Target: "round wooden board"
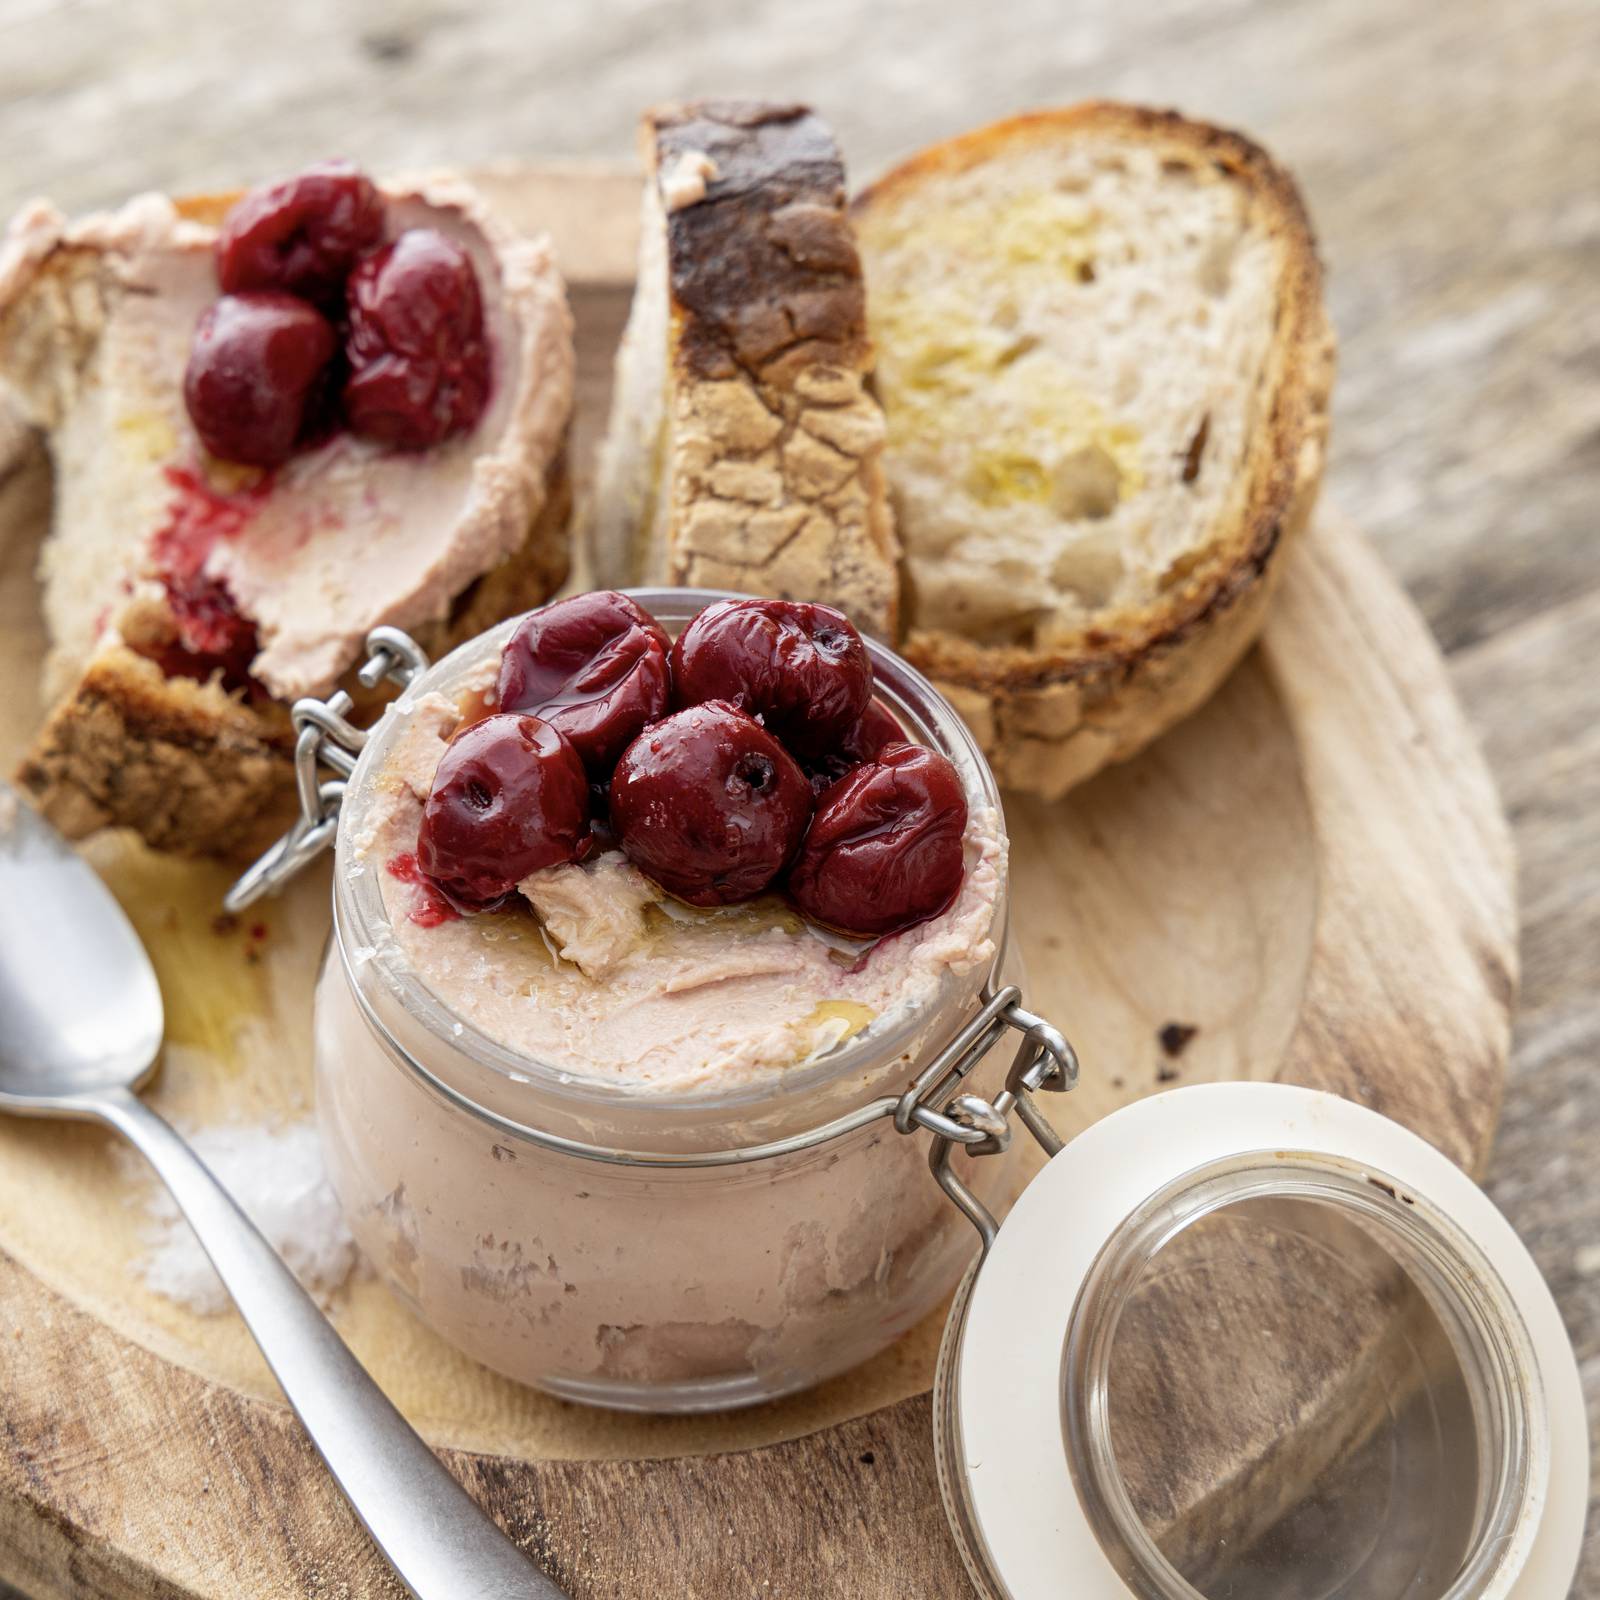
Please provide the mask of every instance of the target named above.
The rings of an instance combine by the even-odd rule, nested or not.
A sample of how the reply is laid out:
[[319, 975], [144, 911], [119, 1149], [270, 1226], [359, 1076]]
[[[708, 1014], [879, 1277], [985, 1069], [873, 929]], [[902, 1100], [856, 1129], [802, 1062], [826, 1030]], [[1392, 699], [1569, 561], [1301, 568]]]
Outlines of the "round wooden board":
[[[1009, 801], [1018, 920], [1035, 1006], [1063, 1022], [1081, 1050], [1084, 1082], [1050, 1109], [1065, 1133], [1166, 1083], [1249, 1076], [1314, 1084], [1354, 1097], [1412, 1126], [1472, 1171], [1482, 1169], [1498, 1111], [1515, 979], [1515, 922], [1509, 842], [1492, 787], [1425, 627], [1357, 533], [1325, 516], [1291, 562], [1263, 643], [1205, 709], [1134, 763], [1103, 775], [1056, 806]], [[234, 1318], [199, 1319], [157, 1300], [139, 1280], [139, 1190], [104, 1140], [86, 1130], [0, 1127], [0, 1576], [38, 1597], [398, 1594], [309, 1448]], [[337, 1308], [345, 1336], [494, 1512], [577, 1595], [959, 1595], [965, 1584], [938, 1505], [927, 1398], [936, 1322], [866, 1369], [799, 1400], [711, 1422], [610, 1418], [545, 1400], [479, 1371], [433, 1342], [376, 1283], [364, 1283]], [[192, 1124], [235, 1113], [290, 1115], [305, 1109], [309, 986], [326, 914], [311, 883], [269, 913], [264, 940], [210, 930], [221, 871], [155, 862], [125, 843], [101, 840], [92, 851], [155, 947], [174, 1023], [157, 1104]], [[630, 287], [634, 182], [625, 176], [500, 170], [483, 177], [515, 219], [554, 232], [572, 284], [580, 338], [579, 469], [590, 458]], [[0, 756], [9, 762], [37, 719], [31, 686], [41, 643], [32, 562], [48, 510], [48, 478], [37, 450], [16, 433], [0, 440], [0, 661], [16, 690], [0, 707]], [[1248, 1466], [1249, 1451], [1207, 1464], [1206, 1492]], [[1355, 1365], [1373, 1330], [1350, 1327], [1347, 1356]], [[1160, 1040], [1173, 1023], [1188, 1041], [1179, 1052]]]

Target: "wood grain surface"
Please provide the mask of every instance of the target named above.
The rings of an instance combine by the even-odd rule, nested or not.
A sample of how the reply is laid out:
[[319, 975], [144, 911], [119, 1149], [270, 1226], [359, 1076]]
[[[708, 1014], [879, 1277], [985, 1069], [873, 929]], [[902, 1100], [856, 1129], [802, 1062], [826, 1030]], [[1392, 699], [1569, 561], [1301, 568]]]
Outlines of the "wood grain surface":
[[[1139, 97], [1242, 126], [1274, 148], [1302, 177], [1322, 239], [1342, 349], [1330, 489], [1402, 575], [1442, 642], [1511, 814], [1520, 858], [1523, 986], [1504, 1121], [1488, 1180], [1555, 1288], [1585, 1370], [1593, 1425], [1600, 1409], [1600, 1190], [1593, 1157], [1600, 1019], [1600, 571], [1594, 523], [1600, 432], [1600, 215], [1592, 169], [1600, 134], [1600, 12], [1586, 0], [1285, 6], [1250, 0], [1219, 6], [1021, 0], [1005, 9], [720, 1], [528, 9], [507, 1], [468, 9], [410, 0], [325, 7], [303, 0], [262, 8], [171, 0], [134, 7], [2, 0], [0, 16], [0, 210], [37, 191], [77, 208], [150, 184], [204, 188], [271, 171], [338, 149], [383, 167], [533, 153], [626, 157], [637, 106], [677, 94], [736, 90], [813, 98], [834, 122], [859, 177], [911, 146], [1020, 106], [1100, 93]], [[738, 1522], [725, 1554], [750, 1574], [732, 1593], [960, 1593], [947, 1559], [899, 1563], [864, 1532], [893, 1521], [913, 1548], [944, 1548], [918, 1401], [902, 1429], [874, 1418], [845, 1430], [810, 1485], [829, 1515], [752, 1524], [750, 1508], [770, 1492], [797, 1497], [781, 1448], [755, 1456], [736, 1504], [706, 1498], [693, 1463], [586, 1472], [516, 1502], [568, 1528], [563, 1560], [582, 1573], [587, 1529], [624, 1521], [637, 1550], [665, 1541], [685, 1557], [682, 1527], [662, 1527], [659, 1491], [667, 1481]], [[95, 1484], [106, 1467], [94, 1415], [61, 1419], [52, 1445], [8, 1464], [19, 1482]], [[14, 1564], [19, 1579], [83, 1570], [67, 1525]], [[149, 1446], [112, 1465], [127, 1482], [146, 1470], [193, 1396], [175, 1395], [166, 1415], [144, 1418]], [[315, 1567], [332, 1546], [311, 1539], [303, 1555], [323, 1594], [358, 1576]], [[1594, 1529], [1575, 1593], [1600, 1594], [1600, 1542]], [[271, 1517], [282, 1486], [244, 1484]], [[83, 1575], [71, 1593], [126, 1593]], [[119, 1357], [106, 1374], [139, 1387]], [[56, 1307], [65, 1350], [72, 1318]], [[248, 1426], [285, 1427], [269, 1412]]]

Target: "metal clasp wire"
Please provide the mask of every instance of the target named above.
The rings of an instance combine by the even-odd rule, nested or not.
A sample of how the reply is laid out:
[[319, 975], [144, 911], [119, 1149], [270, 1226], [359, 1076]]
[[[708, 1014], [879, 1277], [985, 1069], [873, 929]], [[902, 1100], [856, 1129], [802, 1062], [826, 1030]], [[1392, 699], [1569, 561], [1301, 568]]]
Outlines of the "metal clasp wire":
[[[290, 710], [296, 733], [294, 766], [300, 814], [287, 833], [242, 874], [224, 897], [224, 909], [234, 914], [279, 889], [334, 841], [345, 786], [369, 734], [348, 720], [355, 706], [348, 693], [339, 689], [325, 701], [310, 697], [299, 699]], [[374, 688], [386, 680], [404, 688], [429, 667], [428, 657], [409, 635], [396, 628], [381, 625], [366, 636], [368, 658], [356, 674], [363, 687]], [[321, 776], [324, 766], [338, 775], [332, 779]]]
[[[1032, 1097], [1036, 1091], [1065, 1092], [1075, 1086], [1080, 1071], [1077, 1056], [1069, 1041], [1055, 1026], [1020, 1006], [1020, 990], [1014, 984], [997, 991], [933, 1060], [899, 1100], [894, 1113], [894, 1126], [905, 1135], [920, 1127], [933, 1133], [928, 1165], [940, 1187], [978, 1230], [986, 1253], [997, 1235], [999, 1223], [950, 1165], [951, 1153], [959, 1144], [972, 1156], [999, 1154], [1009, 1147], [1012, 1110], [1049, 1156], [1058, 1152], [1064, 1145]], [[964, 1078], [1010, 1028], [1024, 1034], [1007, 1074], [1005, 1087], [991, 1102], [977, 1095], [958, 1092]]]

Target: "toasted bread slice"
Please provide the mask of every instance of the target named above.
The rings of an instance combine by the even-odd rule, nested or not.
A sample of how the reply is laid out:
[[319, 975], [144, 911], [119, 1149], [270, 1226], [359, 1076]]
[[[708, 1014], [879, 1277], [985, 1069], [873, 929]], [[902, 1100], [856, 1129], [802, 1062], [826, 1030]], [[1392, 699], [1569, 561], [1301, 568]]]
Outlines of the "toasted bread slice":
[[[68, 838], [81, 838], [107, 827], [132, 827], [154, 848], [174, 854], [244, 860], [258, 854], [291, 823], [297, 811], [293, 729], [285, 706], [266, 697], [245, 697], [216, 681], [166, 675], [158, 663], [172, 642], [171, 618], [160, 605], [131, 604], [119, 615], [117, 634], [101, 638], [49, 714], [16, 776], [41, 811]], [[411, 631], [434, 658], [506, 617], [541, 604], [564, 580], [572, 496], [563, 456], [552, 471], [542, 510], [520, 551], [458, 595], [450, 617]], [[362, 706], [379, 700], [356, 683], [352, 673], [342, 684]]]
[[619, 356], [610, 425], [600, 462], [590, 541], [599, 581], [704, 586], [830, 602], [877, 636], [893, 633], [898, 589], [896, 552], [881, 470], [882, 416], [867, 384], [871, 368], [860, 267], [844, 202], [844, 171], [833, 138], [821, 120], [804, 107], [710, 102], [655, 109], [643, 118], [644, 189], [639, 278]]
[[1244, 138], [1167, 113], [1097, 102], [1003, 121], [919, 153], [868, 189], [853, 206], [890, 440], [884, 458], [907, 569], [903, 653], [937, 682], [972, 725], [1004, 785], [1053, 798], [1109, 762], [1126, 759], [1207, 698], [1257, 635], [1287, 544], [1306, 523], [1323, 469], [1334, 347], [1311, 229], [1291, 178]]
[[[341, 436], [297, 458], [269, 480], [209, 459], [194, 438], [180, 396], [188, 338], [199, 308], [216, 295], [209, 244], [233, 196], [138, 200], [116, 213], [72, 223], [39, 203], [19, 216], [0, 254], [0, 378], [48, 441], [55, 467], [54, 524], [41, 561], [51, 652], [44, 675], [51, 714], [18, 776], [53, 822], [74, 837], [111, 824], [135, 827], [158, 849], [239, 856], [283, 825], [293, 805], [292, 741], [285, 707], [301, 694], [326, 694], [357, 660], [366, 631], [381, 621], [406, 627], [433, 650], [547, 598], [567, 574], [570, 497], [564, 458], [574, 374], [571, 315], [547, 243], [510, 236], [466, 184], [441, 176], [385, 189], [392, 227], [440, 226], [473, 255], [485, 301], [497, 389], [475, 431], [418, 456], [399, 457]], [[216, 668], [193, 644], [155, 553], [189, 537], [206, 541], [206, 581], [256, 627], [254, 659]]]

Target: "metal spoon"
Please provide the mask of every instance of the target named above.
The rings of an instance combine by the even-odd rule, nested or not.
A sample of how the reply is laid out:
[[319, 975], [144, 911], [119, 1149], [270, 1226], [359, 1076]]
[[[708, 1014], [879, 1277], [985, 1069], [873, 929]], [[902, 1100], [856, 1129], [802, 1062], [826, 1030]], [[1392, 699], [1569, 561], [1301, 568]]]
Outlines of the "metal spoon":
[[259, 1232], [174, 1130], [133, 1093], [154, 1074], [164, 1030], [163, 1002], [153, 969], [136, 933], [99, 877], [9, 788], [0, 783], [0, 1113], [100, 1121], [123, 1133], [150, 1161], [185, 1213], [301, 1421], [362, 1523], [417, 1600], [565, 1600], [564, 1593], [524, 1557], [454, 1479], [383, 1394]]

